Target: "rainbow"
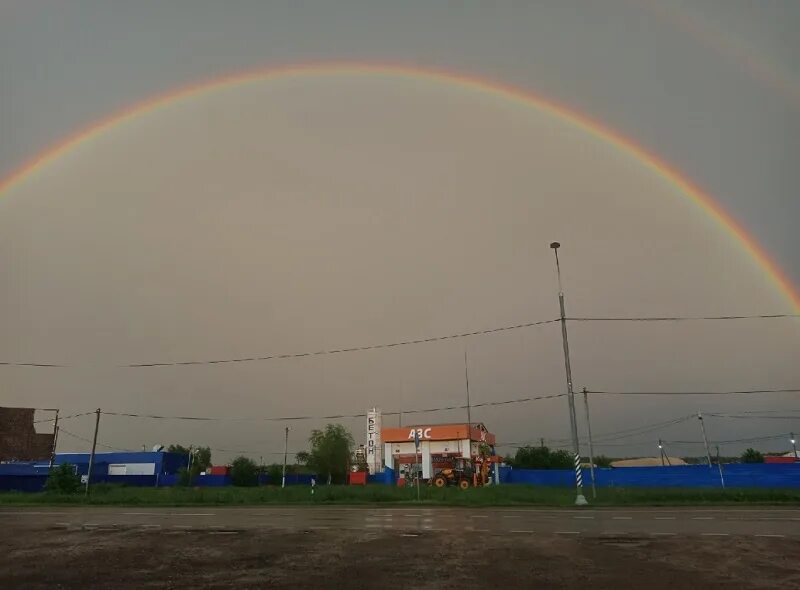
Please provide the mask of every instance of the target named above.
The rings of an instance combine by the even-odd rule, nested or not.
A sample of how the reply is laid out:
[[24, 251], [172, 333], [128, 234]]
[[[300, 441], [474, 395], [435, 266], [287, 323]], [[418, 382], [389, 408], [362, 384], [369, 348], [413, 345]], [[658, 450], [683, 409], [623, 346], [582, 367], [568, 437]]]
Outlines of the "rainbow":
[[743, 70], [750, 77], [773, 90], [783, 94], [792, 104], [793, 108], [800, 108], [800, 84], [785, 67], [767, 59], [741, 40], [716, 27], [711, 21], [705, 21], [696, 16], [692, 17], [686, 10], [681, 9], [678, 5], [656, 0], [637, 0], [643, 8], [691, 37], [695, 42], [706, 47]]
[[39, 170], [68, 152], [85, 144], [109, 129], [170, 104], [225, 87], [287, 77], [310, 77], [348, 75], [378, 75], [446, 83], [537, 109], [562, 120], [590, 134], [627, 155], [670, 183], [731, 235], [744, 251], [753, 258], [796, 311], [800, 311], [800, 293], [787, 276], [747, 231], [710, 196], [672, 166], [631, 139], [587, 116], [549, 99], [504, 83], [439, 69], [388, 63], [325, 62], [250, 70], [208, 80], [172, 91], [136, 104], [97, 122], [58, 143], [36, 156], [0, 182], [0, 196], [21, 184]]

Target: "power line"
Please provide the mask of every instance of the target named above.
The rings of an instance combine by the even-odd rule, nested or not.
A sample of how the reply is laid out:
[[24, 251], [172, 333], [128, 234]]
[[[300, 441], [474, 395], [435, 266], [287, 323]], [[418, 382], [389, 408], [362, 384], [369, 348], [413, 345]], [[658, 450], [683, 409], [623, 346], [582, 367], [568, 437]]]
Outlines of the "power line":
[[[61, 421], [78, 417], [94, 414], [96, 412], [90, 411], [91, 412], [86, 412], [69, 415], [67, 416], [59, 417], [59, 421]], [[32, 422], [35, 424], [47, 422], [54, 422], [56, 418], [54, 418], [39, 420]]]
[[740, 395], [757, 394], [780, 393], [800, 393], [800, 388], [788, 388], [784, 389], [763, 389], [741, 390], [719, 391], [610, 391], [588, 390], [586, 393], [600, 395], [700, 395]]
[[[755, 437], [734, 439], [714, 441], [713, 442], [720, 444], [732, 444], [741, 443], [762, 442], [772, 440], [777, 440], [786, 439], [791, 435], [788, 433], [781, 433], [783, 434], [767, 435]], [[672, 445], [676, 444], [683, 445], [704, 445], [703, 441], [668, 440], [664, 440], [663, 443]]]
[[699, 321], [745, 320], [748, 319], [775, 319], [800, 318], [800, 314], [761, 314], [763, 315], [713, 316], [662, 316], [640, 317], [579, 317], [567, 318], [568, 321], [587, 322], [634, 322]]
[[[62, 434], [62, 433], [87, 443], [92, 444], [93, 441], [91, 440], [75, 434], [60, 427], [59, 428], [59, 433]], [[105, 448], [120, 452], [133, 452], [128, 449], [123, 449], [97, 442], [97, 445]]]
[[[178, 361], [162, 361], [143, 363], [130, 363], [117, 366], [124, 368], [143, 368], [177, 366], [208, 365], [253, 362], [308, 357], [366, 351], [464, 338], [561, 322], [560, 319], [543, 320], [470, 332], [452, 334], [413, 340], [401, 341], [356, 347], [297, 353], [279, 354], [257, 357], [248, 357], [202, 360]], [[751, 319], [777, 319], [800, 318], [800, 314], [762, 314], [758, 315], [698, 316], [603, 317], [573, 317], [564, 319], [571, 322], [667, 322], [740, 320]], [[10, 366], [48, 368], [65, 368], [75, 366], [62, 364], [33, 362], [18, 362], [0, 361], [0, 366]]]
[[520, 324], [464, 333], [446, 335], [421, 339], [339, 349], [323, 350], [312, 352], [294, 353], [256, 357], [174, 362], [163, 362], [137, 363], [122, 365], [123, 367], [134, 368], [169, 366], [202, 365], [249, 362], [274, 360], [338, 354], [381, 349], [402, 346], [435, 342], [453, 339], [457, 339], [531, 327], [559, 322], [558, 319], [549, 320]]
[[[340, 419], [347, 418], [365, 418], [367, 413], [342, 414], [322, 416], [311, 416], [307, 415], [276, 417], [233, 417], [164, 415], [106, 411], [101, 411], [102, 415], [136, 418], [166, 420], [204, 421], [261, 421], [276, 422], [310, 420]], [[487, 407], [511, 404], [526, 403], [542, 400], [560, 398], [567, 394], [551, 394], [538, 396], [499, 401], [482, 402], [477, 404], [473, 404], [469, 407]], [[466, 409], [467, 405], [455, 405], [432, 408], [420, 409], [397, 410], [381, 412], [383, 416], [390, 416], [402, 414], [415, 414]]]
[[705, 416], [722, 418], [743, 419], [770, 420], [800, 420], [800, 415], [783, 415], [779, 416], [769, 415], [770, 416], [760, 415], [729, 414], [717, 413], [706, 413]]
[[69, 365], [54, 364], [44, 363], [22, 362], [16, 362], [0, 361], [0, 366], [15, 366], [26, 367], [49, 368], [63, 368]]

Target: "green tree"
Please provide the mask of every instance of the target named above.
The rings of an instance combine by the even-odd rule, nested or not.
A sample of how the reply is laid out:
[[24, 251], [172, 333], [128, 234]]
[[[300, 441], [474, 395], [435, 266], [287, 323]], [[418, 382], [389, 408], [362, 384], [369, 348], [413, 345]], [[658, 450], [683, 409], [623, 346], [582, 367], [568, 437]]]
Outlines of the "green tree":
[[548, 447], [542, 446], [537, 447], [529, 446], [518, 448], [513, 461], [513, 466], [517, 468], [526, 469], [573, 469], [573, 461], [571, 453], [565, 450], [551, 451]]
[[[179, 471], [179, 476], [178, 485], [190, 485], [194, 481], [200, 473], [208, 469], [211, 465], [211, 451], [209, 447], [190, 447], [188, 448], [178, 444], [172, 444], [167, 449], [168, 452], [177, 453], [187, 455], [192, 455], [191, 462], [191, 470], [189, 471], [185, 468]], [[184, 476], [181, 471], [187, 471]]]
[[309, 464], [310, 458], [310, 453], [305, 451], [301, 451], [296, 453], [295, 457], [297, 464], [305, 466]]
[[561, 449], [550, 453], [549, 469], [574, 469], [573, 455], [569, 451]]
[[513, 463], [514, 467], [525, 469], [550, 469], [550, 459], [551, 451], [545, 446], [540, 447], [526, 446], [517, 449]]
[[764, 457], [762, 453], [752, 448], [748, 448], [742, 453], [741, 458], [741, 463], [764, 463]]
[[234, 486], [255, 486], [258, 482], [258, 473], [259, 469], [255, 462], [248, 458], [243, 456], [239, 456], [233, 460], [231, 464], [230, 473], [231, 480]]
[[74, 465], [64, 463], [50, 470], [45, 486], [45, 491], [53, 493], [69, 494], [76, 493], [81, 487], [80, 477], [76, 474]]
[[349, 431], [342, 424], [327, 424], [324, 430], [315, 429], [311, 433], [309, 440], [311, 447], [308, 460], [308, 466], [315, 470], [319, 476], [325, 475], [329, 484], [334, 481], [344, 483], [354, 443], [353, 438]]

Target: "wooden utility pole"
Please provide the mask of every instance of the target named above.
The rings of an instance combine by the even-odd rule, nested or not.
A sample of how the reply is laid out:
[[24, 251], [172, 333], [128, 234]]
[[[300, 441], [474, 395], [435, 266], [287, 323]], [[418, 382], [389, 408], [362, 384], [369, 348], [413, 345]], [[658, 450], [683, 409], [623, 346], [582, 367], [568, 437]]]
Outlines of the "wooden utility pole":
[[85, 495], [89, 496], [89, 491], [94, 463], [98, 433], [101, 410], [99, 407], [96, 411], [96, 422], [95, 427], [92, 447], [88, 466], [86, 483], [85, 488]]

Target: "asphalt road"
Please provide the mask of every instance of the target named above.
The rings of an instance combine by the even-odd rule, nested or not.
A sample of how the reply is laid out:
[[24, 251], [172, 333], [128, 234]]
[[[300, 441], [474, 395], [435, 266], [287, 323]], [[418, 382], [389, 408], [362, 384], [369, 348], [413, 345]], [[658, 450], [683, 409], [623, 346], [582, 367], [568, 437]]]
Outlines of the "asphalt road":
[[202, 507], [184, 508], [79, 507], [35, 508], [0, 508], [0, 527], [10, 530], [65, 529], [70, 530], [147, 529], [163, 531], [192, 531], [232, 535], [250, 529], [270, 529], [290, 532], [324, 530], [378, 531], [414, 534], [423, 531], [474, 532], [496, 535], [618, 536], [627, 535], [660, 537], [683, 536], [713, 537], [744, 536], [781, 538], [786, 537], [800, 538], [800, 509], [770, 508], [643, 508], [609, 509], [485, 508], [416, 507], [412, 506], [373, 507]]

